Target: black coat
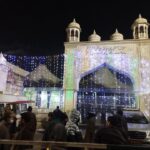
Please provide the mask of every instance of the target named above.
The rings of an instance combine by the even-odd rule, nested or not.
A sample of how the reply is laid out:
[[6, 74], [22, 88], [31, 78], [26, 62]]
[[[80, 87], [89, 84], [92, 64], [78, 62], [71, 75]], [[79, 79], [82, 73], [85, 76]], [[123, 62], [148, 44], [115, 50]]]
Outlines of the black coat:
[[126, 144], [128, 143], [126, 139], [125, 139], [123, 135], [120, 131], [120, 130], [115, 127], [107, 127], [105, 128], [99, 129], [96, 134], [95, 137], [95, 142], [97, 143], [112, 144]]
[[[33, 131], [30, 123], [28, 123], [24, 125], [20, 130], [16, 136], [16, 140], [26, 140], [33, 141], [34, 137], [34, 131]], [[29, 148], [32, 148], [32, 145], [15, 145], [13, 150], [25, 150]]]

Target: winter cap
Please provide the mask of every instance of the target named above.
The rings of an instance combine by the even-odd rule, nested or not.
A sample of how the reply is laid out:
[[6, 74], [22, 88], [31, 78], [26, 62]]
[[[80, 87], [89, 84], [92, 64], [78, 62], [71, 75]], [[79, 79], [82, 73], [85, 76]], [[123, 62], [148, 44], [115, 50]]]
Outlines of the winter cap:
[[75, 123], [80, 119], [80, 112], [78, 110], [74, 109], [70, 112], [70, 120]]

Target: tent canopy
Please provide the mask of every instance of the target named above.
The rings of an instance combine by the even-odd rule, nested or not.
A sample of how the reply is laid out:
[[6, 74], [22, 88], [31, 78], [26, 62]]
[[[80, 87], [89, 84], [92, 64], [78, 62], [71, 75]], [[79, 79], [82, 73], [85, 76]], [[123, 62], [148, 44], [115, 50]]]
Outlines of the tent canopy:
[[32, 81], [38, 82], [39, 80], [43, 80], [48, 81], [55, 84], [59, 83], [61, 80], [49, 71], [47, 67], [45, 65], [41, 64], [36, 68], [35, 67], [35, 71], [34, 69], [28, 76], [27, 79], [31, 80]]

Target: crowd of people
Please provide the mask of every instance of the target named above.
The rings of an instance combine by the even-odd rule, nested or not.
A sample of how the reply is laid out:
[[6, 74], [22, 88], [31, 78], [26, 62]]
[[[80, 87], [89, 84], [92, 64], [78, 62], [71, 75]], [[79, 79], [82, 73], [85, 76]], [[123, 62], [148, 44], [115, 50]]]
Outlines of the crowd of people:
[[[104, 121], [102, 125], [98, 128], [96, 128], [96, 114], [92, 113], [89, 112], [87, 120], [88, 119], [84, 136], [82, 131], [80, 128], [79, 124], [81, 116], [80, 112], [78, 110], [74, 109], [68, 114], [67, 114], [59, 109], [58, 105], [57, 108], [52, 112], [48, 113], [48, 119], [47, 124], [45, 127], [45, 132], [44, 132], [42, 140], [45, 141], [54, 141], [77, 142], [95, 143], [114, 144], [128, 144], [128, 132], [127, 123], [123, 115], [123, 111], [120, 109], [118, 109], [117, 113], [112, 116], [109, 116], [106, 121]], [[33, 140], [36, 129], [36, 124], [37, 122], [35, 114], [32, 112], [32, 108], [33, 107], [29, 106], [28, 111], [21, 114], [21, 118], [19, 123], [17, 126], [16, 122], [16, 118], [14, 114], [13, 114], [11, 110], [6, 110], [0, 123], [0, 139], [4, 139], [27, 140]], [[12, 149], [15, 150], [24, 150], [33, 147], [26, 145], [14, 145]], [[0, 147], [1, 150], [9, 150], [11, 146], [1, 144]], [[60, 149], [61, 148], [55, 146], [54, 150]], [[45, 148], [43, 144], [42, 149], [42, 150], [46, 150], [46, 146]], [[62, 147], [61, 147], [62, 150], [66, 149]], [[70, 149], [74, 149], [72, 148], [68, 148], [67, 150]]]
[[[43, 140], [46, 141], [57, 141], [78, 142], [95, 143], [116, 144], [128, 144], [128, 129], [126, 120], [123, 115], [123, 111], [120, 109], [117, 110], [116, 114], [109, 116], [108, 117], [106, 121], [104, 121], [104, 115], [102, 115], [102, 121], [103, 119], [102, 125], [100, 125], [98, 129], [96, 126], [96, 114], [92, 113], [89, 112], [87, 120], [86, 130], [84, 134], [80, 128], [79, 124], [81, 116], [80, 112], [78, 110], [74, 109], [72, 110], [68, 116], [57, 107], [57, 108], [53, 113], [49, 113], [50, 120], [49, 118], [48, 123], [43, 136]], [[45, 149], [43, 146], [43, 150]], [[71, 150], [74, 148], [70, 148]], [[57, 150], [56, 146], [55, 149]]]
[[[34, 135], [36, 130], [36, 124], [37, 122], [35, 114], [32, 112], [32, 108], [33, 107], [29, 106], [27, 112], [21, 113], [19, 118], [14, 112], [13, 110], [12, 110], [8, 107], [5, 108], [3, 117], [1, 118], [0, 125], [0, 139], [5, 139], [22, 140], [32, 140], [34, 139]], [[30, 148], [32, 148], [32, 146], [28, 145], [13, 145], [13, 147], [10, 145], [8, 145], [0, 144], [0, 150], [11, 150], [9, 149], [16, 150], [24, 150]]]

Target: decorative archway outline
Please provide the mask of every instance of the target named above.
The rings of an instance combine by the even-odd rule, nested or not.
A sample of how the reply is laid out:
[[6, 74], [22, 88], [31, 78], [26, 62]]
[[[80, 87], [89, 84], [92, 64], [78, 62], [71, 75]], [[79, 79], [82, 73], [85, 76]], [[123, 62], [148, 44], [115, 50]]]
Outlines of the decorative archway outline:
[[[134, 80], [132, 76], [125, 72], [121, 70], [119, 70], [115, 68], [107, 63], [105, 63], [101, 64], [101, 65], [94, 68], [90, 70], [85, 72], [80, 75], [80, 79], [78, 83], [79, 84], [82, 78], [91, 73], [101, 68], [106, 67], [109, 69], [109, 68], [115, 71], [115, 72], [119, 72], [118, 73], [126, 75], [126, 78], [127, 76], [130, 80], [131, 78], [131, 82], [134, 86]], [[134, 87], [133, 86], [133, 88], [134, 88]]]
[[[106, 109], [110, 109], [109, 112], [112, 109], [114, 109], [119, 106], [121, 107], [130, 108], [134, 108], [135, 110], [136, 104], [136, 100], [134, 92], [134, 81], [132, 77], [128, 74], [115, 68], [112, 66], [106, 63], [104, 63], [100, 65], [91, 70], [88, 71], [83, 74], [79, 82], [79, 89], [77, 95], [77, 110], [78, 108], [80, 112], [81, 111], [83, 120], [86, 118], [89, 111], [97, 112], [97, 110]], [[103, 84], [100, 82], [97, 83], [99, 84], [94, 83], [93, 76], [95, 79], [95, 76], [94, 76], [96, 72], [104, 68], [106, 68], [105, 67], [111, 71], [112, 73], [112, 71], [116, 74], [122, 75], [119, 77], [123, 77], [124, 76], [123, 80], [120, 80], [119, 78], [119, 83], [120, 81], [124, 84], [128, 86], [128, 87], [121, 86], [121, 83], [119, 86], [117, 85], [113, 87], [109, 86], [106, 86], [109, 84]], [[108, 74], [108, 77], [109, 77], [110, 74]], [[85, 77], [87, 78], [84, 79], [84, 76]], [[108, 78], [106, 78], [107, 82], [108, 80], [107, 81]], [[99, 72], [102, 73], [103, 75], [103, 72]], [[106, 70], [101, 70], [104, 71]], [[81, 85], [80, 83], [81, 81]]]

